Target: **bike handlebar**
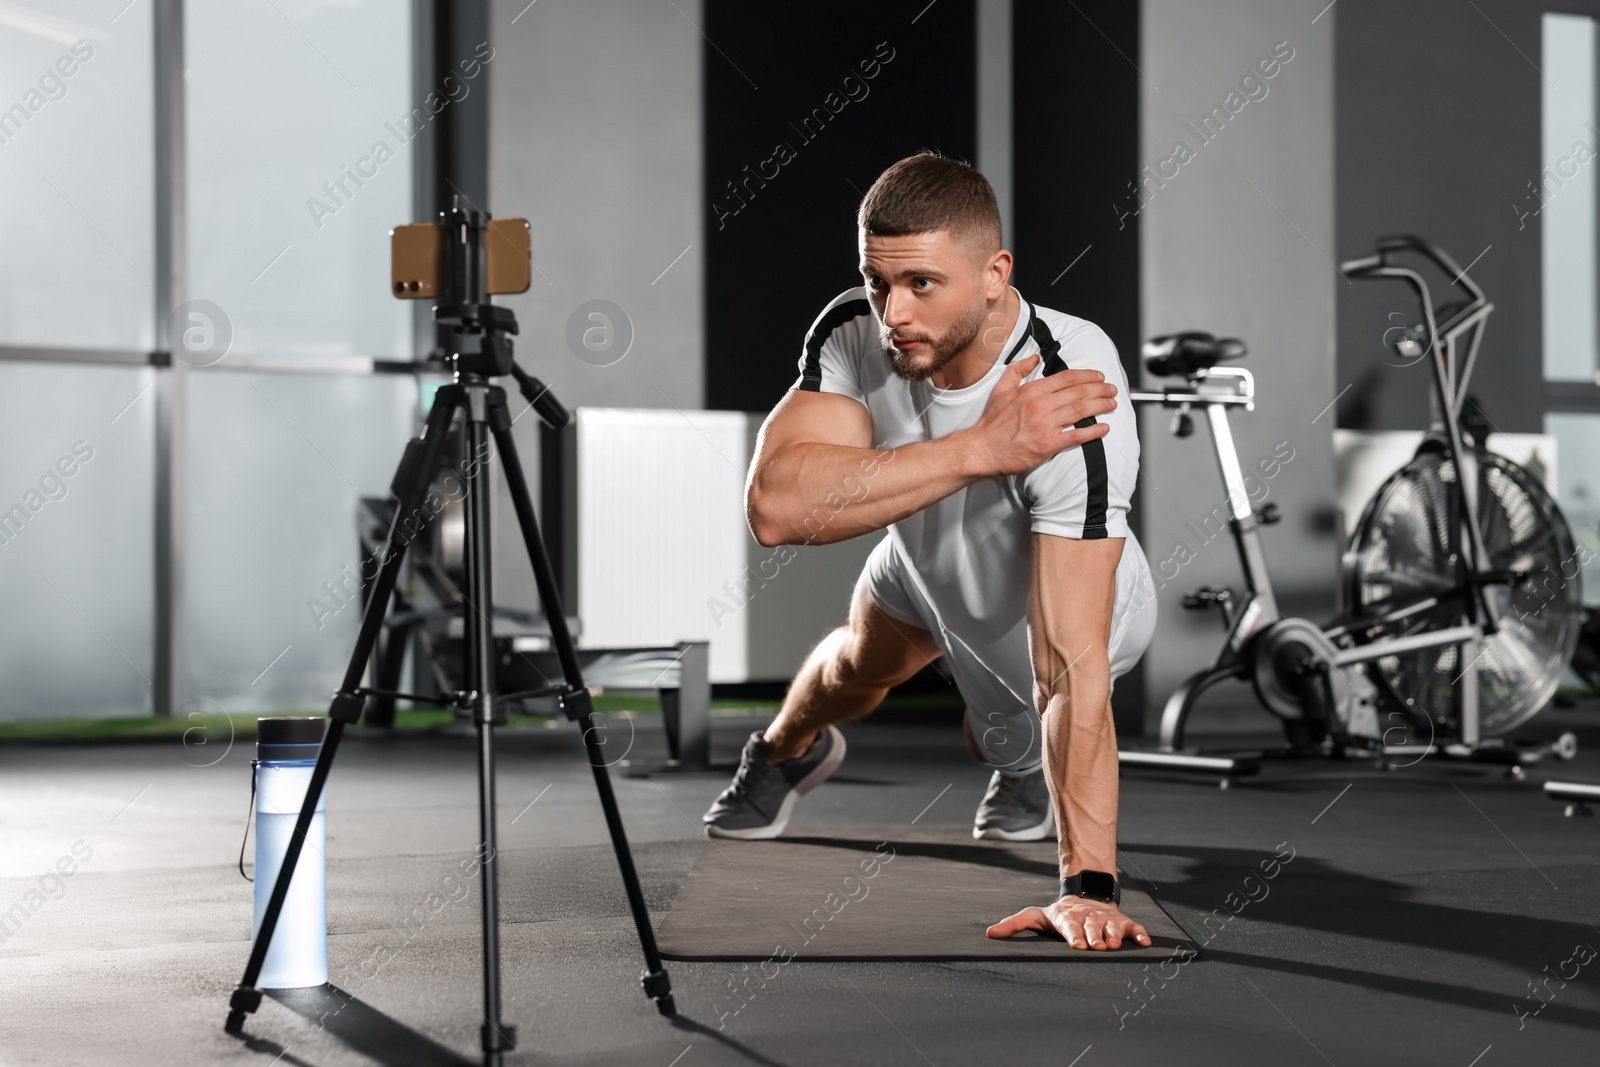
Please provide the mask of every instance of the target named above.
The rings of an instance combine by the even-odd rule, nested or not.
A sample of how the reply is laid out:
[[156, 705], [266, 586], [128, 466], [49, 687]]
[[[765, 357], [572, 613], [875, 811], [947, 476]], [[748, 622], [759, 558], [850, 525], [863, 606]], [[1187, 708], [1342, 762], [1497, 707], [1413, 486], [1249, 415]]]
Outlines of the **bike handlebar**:
[[1413, 235], [1391, 235], [1378, 238], [1376, 243], [1377, 255], [1348, 260], [1340, 265], [1340, 271], [1347, 276], [1362, 277], [1377, 276], [1394, 266], [1389, 259], [1393, 253], [1418, 253], [1430, 260], [1452, 279], [1452, 284], [1460, 284], [1476, 302], [1484, 299], [1484, 293], [1448, 253], [1426, 239]]

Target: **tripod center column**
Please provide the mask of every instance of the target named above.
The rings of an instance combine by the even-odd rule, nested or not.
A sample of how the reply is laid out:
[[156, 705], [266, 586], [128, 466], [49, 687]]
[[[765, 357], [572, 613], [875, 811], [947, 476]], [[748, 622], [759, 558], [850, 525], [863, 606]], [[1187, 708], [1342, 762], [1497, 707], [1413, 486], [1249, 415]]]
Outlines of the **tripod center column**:
[[494, 645], [490, 540], [490, 504], [492, 485], [487, 462], [491, 448], [488, 424], [488, 395], [491, 387], [484, 382], [465, 382], [467, 459], [472, 476], [467, 488], [468, 505], [465, 513], [466, 569], [467, 586], [463, 620], [467, 657], [467, 678], [475, 719], [479, 724], [504, 722], [503, 718], [497, 718], [493, 699], [494, 679]]

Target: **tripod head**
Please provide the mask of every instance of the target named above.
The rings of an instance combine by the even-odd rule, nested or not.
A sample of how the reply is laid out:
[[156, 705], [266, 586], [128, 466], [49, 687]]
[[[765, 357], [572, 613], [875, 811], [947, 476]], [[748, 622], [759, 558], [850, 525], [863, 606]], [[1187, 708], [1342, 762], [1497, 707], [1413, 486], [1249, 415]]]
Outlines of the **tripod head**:
[[524, 396], [548, 425], [559, 429], [569, 422], [569, 414], [543, 383], [522, 370], [515, 362], [512, 338], [519, 330], [513, 310], [490, 302], [491, 295], [524, 293], [531, 284], [530, 231], [525, 218], [494, 219], [474, 209], [462, 209], [459, 195], [438, 222], [399, 226], [391, 231], [392, 290], [397, 299], [434, 299], [433, 320], [448, 329], [450, 341], [444, 361], [461, 380], [513, 377]]

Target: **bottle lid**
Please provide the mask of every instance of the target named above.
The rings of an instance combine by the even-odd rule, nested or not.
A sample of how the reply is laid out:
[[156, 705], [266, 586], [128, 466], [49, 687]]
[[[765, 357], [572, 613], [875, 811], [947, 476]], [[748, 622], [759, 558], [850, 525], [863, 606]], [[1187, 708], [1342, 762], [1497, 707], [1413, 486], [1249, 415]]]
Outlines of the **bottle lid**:
[[257, 759], [265, 761], [297, 760], [314, 759], [318, 756], [327, 721], [321, 716], [292, 716], [288, 717], [263, 717], [258, 720]]

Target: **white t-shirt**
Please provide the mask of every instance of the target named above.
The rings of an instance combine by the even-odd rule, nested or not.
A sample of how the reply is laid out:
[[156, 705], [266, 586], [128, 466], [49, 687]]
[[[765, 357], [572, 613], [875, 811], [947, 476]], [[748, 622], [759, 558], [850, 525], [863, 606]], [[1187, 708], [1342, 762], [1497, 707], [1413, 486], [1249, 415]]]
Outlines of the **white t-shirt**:
[[928, 381], [910, 383], [894, 375], [864, 286], [836, 296], [812, 325], [801, 356], [798, 389], [852, 396], [870, 411], [874, 446], [885, 449], [941, 437], [976, 424], [1006, 364], [1038, 352], [1043, 357], [1026, 381], [1067, 368], [1099, 370], [1118, 389], [1116, 409], [1102, 417], [1111, 427], [1104, 437], [1067, 449], [1027, 473], [980, 480], [891, 525], [890, 536], [943, 625], [1000, 675], [1015, 674], [1002, 666], [1016, 663], [1018, 635], [1025, 635], [1031, 572], [1031, 532], [1074, 538], [1125, 537], [1117, 575], [1118, 596], [1113, 619], [1113, 646], [1133, 611], [1153, 610], [1153, 589], [1145, 556], [1128, 526], [1127, 514], [1138, 476], [1139, 440], [1127, 381], [1111, 339], [1094, 323], [1020, 300], [1019, 316], [994, 366], [978, 382], [961, 389], [940, 389]]

